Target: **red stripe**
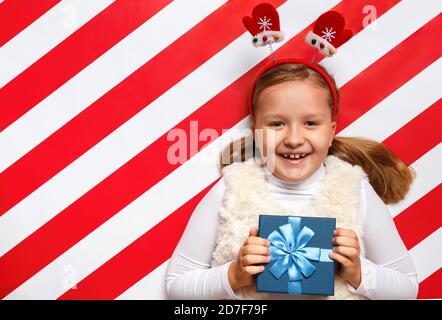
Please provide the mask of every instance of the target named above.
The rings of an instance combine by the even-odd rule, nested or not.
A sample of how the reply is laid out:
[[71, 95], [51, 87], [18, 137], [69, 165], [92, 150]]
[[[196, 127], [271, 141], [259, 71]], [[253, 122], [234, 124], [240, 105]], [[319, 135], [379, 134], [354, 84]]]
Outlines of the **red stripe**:
[[0, 19], [1, 23], [0, 34], [0, 47], [1, 47], [10, 40], [57, 4], [61, 0], [40, 0], [36, 1], [22, 0], [7, 0], [0, 3]]
[[[167, 151], [172, 143], [167, 140], [167, 132], [162, 137], [72, 204], [10, 251], [0, 257], [0, 298], [5, 296], [31, 276], [52, 261], [143, 193], [178, 167], [179, 165], [170, 165], [167, 159]], [[244, 87], [250, 80], [251, 72], [237, 81], [234, 88], [225, 91], [221, 98], [212, 100], [209, 106], [203, 107], [190, 117], [182, 121], [177, 127], [187, 131], [190, 121], [199, 121], [200, 129], [207, 128], [218, 128], [221, 135], [223, 128], [230, 128], [246, 115], [246, 108], [241, 108], [241, 101], [245, 101]], [[218, 123], [219, 119], [213, 118], [213, 111], [222, 109], [227, 113], [221, 118], [224, 122]], [[163, 72], [158, 72], [157, 86], [163, 83], [158, 80]], [[143, 80], [146, 81], [152, 78], [152, 74], [147, 74]], [[129, 95], [120, 97], [124, 103]], [[137, 83], [135, 87], [144, 88], [141, 83]], [[225, 101], [234, 101], [235, 103], [225, 104]], [[150, 172], [144, 168], [156, 168]], [[110, 103], [106, 106], [112, 108], [114, 104]], [[96, 122], [88, 122], [100, 124], [98, 117]], [[86, 129], [90, 129], [94, 126], [88, 125]], [[120, 110], [126, 109], [120, 104]], [[80, 130], [76, 134], [85, 134]], [[239, 35], [243, 32], [238, 29]], [[102, 199], [107, 199], [104, 204]], [[90, 212], [96, 213], [91, 216]], [[172, 72], [168, 76], [172, 77]]]
[[[244, 29], [240, 19], [236, 17], [238, 4], [234, 1], [229, 1], [189, 31], [131, 75], [28, 153], [0, 174], [0, 185], [9, 186], [4, 190], [0, 204], [0, 216], [36, 189], [109, 134], [185, 77], [243, 33]], [[211, 45], [207, 46], [206, 42], [199, 40], [209, 38], [214, 34], [219, 35], [211, 40]], [[253, 0], [253, 3], [249, 2], [250, 10], [258, 0]], [[271, 1], [279, 5], [285, 1], [279, 0]], [[235, 21], [228, 24], [223, 21]]]
[[440, 213], [440, 200], [442, 196], [442, 186], [440, 183], [439, 185], [401, 213], [395, 217], [394, 221], [404, 243], [408, 250], [412, 248], [441, 227], [442, 227], [442, 216]]
[[[169, 4], [173, 0], [165, 0], [151, 1], [139, 0], [133, 1], [117, 0], [58, 45], [6, 85], [0, 91], [0, 104], [9, 106], [0, 110], [0, 132], [24, 114], [83, 69], [155, 14]], [[78, 48], [87, 48], [87, 50], [78, 50]]]
[[442, 296], [442, 268], [439, 268], [437, 271], [432, 274], [422, 282], [421, 282], [419, 286], [418, 299], [440, 299]]
[[[399, 44], [389, 52], [367, 68], [344, 85], [340, 90], [342, 99], [340, 113], [337, 118], [338, 125], [341, 131], [369, 110], [373, 106], [377, 105], [382, 100], [424, 69], [430, 64], [442, 56], [442, 41], [434, 41], [442, 28], [442, 14], [440, 14]], [[410, 52], [413, 52], [413, 59], [410, 58]]]
[[[420, 156], [440, 143], [442, 136], [442, 128], [439, 124], [442, 119], [442, 99], [440, 99], [425, 110], [395, 133], [389, 137], [383, 142], [389, 149], [395, 153], [408, 165], [410, 165], [417, 160]], [[404, 147], [404, 145], [413, 146], [411, 147]]]
[[[177, 210], [170, 215], [135, 241], [128, 247], [115, 256], [99, 268], [97, 272], [91, 273], [92, 277], [88, 277], [77, 284], [75, 289], [72, 289], [63, 294], [59, 299], [112, 299], [116, 298], [116, 292], [123, 292], [127, 289], [128, 285], [132, 285], [139, 281], [146, 273], [150, 273], [171, 256], [177, 244], [192, 213], [197, 205], [218, 180], [218, 179], [202, 191]], [[118, 276], [114, 277], [115, 271], [113, 267], [115, 264], [122, 265], [130, 264], [140, 266], [129, 272], [121, 270]], [[93, 286], [96, 281], [103, 284], [100, 286]], [[114, 279], [109, 282], [108, 279]]]
[[[0, 261], [0, 271], [17, 265], [22, 261], [26, 261], [26, 265], [16, 274], [8, 274], [8, 287], [2, 294], [14, 287], [14, 285], [28, 278], [49, 262], [47, 258], [52, 255], [53, 259], [124, 207], [177, 167], [168, 164], [166, 157], [168, 148], [171, 144], [167, 140], [166, 134], [76, 202], [7, 254]], [[222, 128], [229, 128], [235, 124], [247, 114], [247, 107], [241, 103], [246, 100], [246, 90], [243, 90], [247, 85], [259, 66], [257, 66], [189, 117], [181, 122], [177, 127], [188, 132], [189, 122], [198, 120], [200, 128], [216, 128], [220, 133]], [[134, 273], [134, 268], [146, 269], [143, 264], [136, 264], [123, 261], [123, 262], [106, 267], [114, 273], [120, 274], [122, 270], [129, 270]], [[305, 31], [283, 49], [296, 54], [296, 49], [302, 47]], [[90, 287], [98, 288], [103, 285], [99, 275], [99, 268], [92, 279], [85, 279], [85, 283], [90, 283]], [[112, 292], [110, 287], [113, 282], [105, 281], [110, 284], [106, 289], [109, 295], [117, 296], [122, 293], [121, 287], [116, 288]], [[223, 117], [214, 119], [214, 110], [219, 110], [224, 109]], [[150, 262], [156, 266], [160, 265], [165, 260], [157, 261], [153, 258]], [[147, 173], [143, 168], [155, 167], [155, 170]], [[97, 212], [96, 216], [92, 217], [83, 212]], [[35, 247], [38, 242], [39, 246], [39, 254], [36, 254]], [[47, 256], [41, 258], [41, 251]], [[153, 243], [150, 239], [146, 238], [146, 242]], [[102, 199], [109, 199], [105, 204]], [[143, 275], [150, 271], [143, 270]], [[57, 238], [56, 244], [52, 239]], [[99, 218], [98, 213], [102, 214]]]
[[[439, 144], [442, 136], [442, 131], [438, 124], [442, 118], [442, 99], [440, 99], [424, 111], [383, 142], [390, 150], [394, 152], [408, 165], [412, 165], [419, 157], [435, 147]], [[439, 213], [439, 196], [441, 196], [441, 189], [440, 185], [434, 189], [398, 215], [394, 219], [397, 228], [407, 248], [410, 249], [429, 235], [442, 226], [442, 217]], [[404, 145], [409, 145], [414, 147], [404, 149]]]

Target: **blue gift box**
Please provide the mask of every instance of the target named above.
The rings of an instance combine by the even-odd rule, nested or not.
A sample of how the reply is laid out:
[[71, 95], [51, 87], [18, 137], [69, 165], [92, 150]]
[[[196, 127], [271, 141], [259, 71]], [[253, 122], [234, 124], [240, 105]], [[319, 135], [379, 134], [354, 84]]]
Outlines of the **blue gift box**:
[[266, 215], [259, 215], [259, 237], [268, 239], [271, 243], [270, 247], [271, 261], [265, 265], [265, 270], [257, 275], [256, 292], [267, 292], [310, 295], [334, 295], [334, 272], [335, 266], [334, 261], [328, 257], [333, 247], [332, 242], [336, 222], [335, 218], [305, 217]]

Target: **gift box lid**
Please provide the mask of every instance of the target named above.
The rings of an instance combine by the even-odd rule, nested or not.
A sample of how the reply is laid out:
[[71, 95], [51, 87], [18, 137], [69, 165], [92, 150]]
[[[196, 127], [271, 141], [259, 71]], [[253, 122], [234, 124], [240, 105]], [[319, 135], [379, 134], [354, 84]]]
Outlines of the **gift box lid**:
[[[270, 263], [265, 265], [265, 271], [257, 275], [256, 291], [263, 292], [286, 293], [297, 294], [330, 295], [334, 295], [334, 275], [335, 263], [328, 256], [333, 247], [332, 243], [333, 235], [336, 224], [336, 218], [314, 217], [284, 216], [277, 215], [260, 215], [259, 220], [259, 237], [266, 238], [273, 236], [279, 237], [278, 247], [272, 241], [271, 250], [280, 254], [281, 242], [288, 241], [285, 248], [287, 252], [292, 251], [292, 256], [294, 251], [296, 258], [284, 260], [285, 255], [279, 255], [280, 260], [272, 253], [273, 258]], [[288, 271], [290, 263], [294, 264], [298, 271], [298, 275], [302, 278], [297, 281], [289, 281], [289, 273]], [[284, 267], [277, 267], [280, 273], [285, 270], [278, 279], [275, 276], [270, 270], [276, 262]], [[304, 267], [312, 273], [306, 277], [302, 272]], [[298, 243], [293, 246], [298, 236], [300, 236]], [[284, 237], [293, 237], [292, 241]], [[304, 261], [300, 264], [292, 261], [299, 261]], [[307, 251], [302, 248], [309, 248]], [[307, 262], [302, 257], [307, 258]], [[278, 239], [273, 237], [272, 240]]]

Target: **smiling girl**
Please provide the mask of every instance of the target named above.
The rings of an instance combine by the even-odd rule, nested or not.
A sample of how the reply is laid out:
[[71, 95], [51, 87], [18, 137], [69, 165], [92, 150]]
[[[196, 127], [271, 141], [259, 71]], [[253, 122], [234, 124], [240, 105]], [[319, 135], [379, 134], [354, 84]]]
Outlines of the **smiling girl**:
[[[339, 299], [416, 299], [418, 285], [416, 271], [408, 252], [399, 235], [385, 203], [393, 203], [403, 199], [413, 179], [413, 171], [381, 144], [367, 139], [335, 137], [339, 93], [332, 78], [321, 66], [294, 61], [281, 61], [263, 69], [255, 82], [250, 101], [254, 140], [260, 153], [241, 162], [222, 164], [222, 177], [196, 208], [170, 261], [166, 276], [168, 297], [175, 299], [236, 299], [243, 298], [286, 299], [314, 299], [318, 298]], [[264, 265], [270, 261], [268, 240], [258, 237], [258, 216], [264, 213], [268, 214], [331, 217], [336, 218], [337, 227], [333, 241], [334, 248], [329, 257], [338, 263], [338, 271], [335, 278], [335, 296], [329, 297], [260, 293], [255, 292], [255, 275], [264, 270]], [[245, 147], [240, 151], [244, 159]]]

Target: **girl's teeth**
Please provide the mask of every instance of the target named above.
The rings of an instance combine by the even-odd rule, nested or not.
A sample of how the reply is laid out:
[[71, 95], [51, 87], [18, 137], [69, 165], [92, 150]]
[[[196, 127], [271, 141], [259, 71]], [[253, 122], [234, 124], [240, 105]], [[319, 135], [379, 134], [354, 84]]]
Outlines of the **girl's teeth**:
[[298, 155], [293, 155], [294, 154], [290, 155], [284, 155], [285, 158], [294, 159], [299, 159], [304, 157], [305, 155], [306, 154], [301, 155], [297, 154]]

